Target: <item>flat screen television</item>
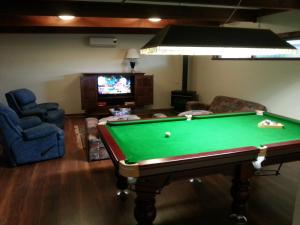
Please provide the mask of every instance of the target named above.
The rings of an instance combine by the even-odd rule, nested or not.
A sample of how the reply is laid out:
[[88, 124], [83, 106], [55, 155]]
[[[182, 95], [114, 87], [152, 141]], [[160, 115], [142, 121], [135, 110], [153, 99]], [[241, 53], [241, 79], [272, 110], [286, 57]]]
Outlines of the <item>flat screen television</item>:
[[99, 75], [98, 78], [97, 82], [98, 94], [101, 96], [105, 96], [124, 95], [131, 95], [133, 90], [132, 88], [133, 84], [132, 80], [130, 76], [122, 75]]

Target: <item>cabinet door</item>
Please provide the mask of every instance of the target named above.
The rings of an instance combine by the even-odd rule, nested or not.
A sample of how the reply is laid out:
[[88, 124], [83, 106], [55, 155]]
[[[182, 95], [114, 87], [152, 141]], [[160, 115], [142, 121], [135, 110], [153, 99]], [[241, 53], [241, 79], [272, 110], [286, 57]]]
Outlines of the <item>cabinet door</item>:
[[146, 75], [144, 76], [135, 76], [135, 104], [138, 106], [149, 105], [153, 104], [153, 75]]
[[81, 94], [81, 101], [82, 109], [88, 110], [93, 109], [95, 109], [97, 106], [97, 100], [98, 96], [97, 91], [97, 76], [95, 75], [90, 75], [88, 76], [83, 76], [80, 78]]

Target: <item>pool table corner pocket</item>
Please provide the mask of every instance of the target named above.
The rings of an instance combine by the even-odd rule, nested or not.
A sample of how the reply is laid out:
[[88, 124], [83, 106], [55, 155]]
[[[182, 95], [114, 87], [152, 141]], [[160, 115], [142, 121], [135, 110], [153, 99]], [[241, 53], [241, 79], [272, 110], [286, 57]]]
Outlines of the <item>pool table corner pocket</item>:
[[131, 163], [129, 164], [124, 161], [126, 160], [123, 160], [119, 161], [119, 171], [120, 175], [124, 176], [125, 177], [138, 177], [140, 176], [139, 165], [138, 163]]

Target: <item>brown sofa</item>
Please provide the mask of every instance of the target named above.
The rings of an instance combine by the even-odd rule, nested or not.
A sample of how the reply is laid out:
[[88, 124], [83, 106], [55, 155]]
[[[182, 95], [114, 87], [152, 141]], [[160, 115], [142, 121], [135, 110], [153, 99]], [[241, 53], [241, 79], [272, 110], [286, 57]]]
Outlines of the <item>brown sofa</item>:
[[194, 110], [205, 110], [209, 111], [213, 113], [220, 113], [241, 112], [245, 112], [258, 110], [267, 111], [267, 109], [264, 105], [254, 102], [232, 97], [224, 96], [216, 96], [213, 100], [211, 104], [208, 105], [206, 104], [201, 103], [197, 101], [188, 101], [186, 104], [186, 109], [187, 111]]

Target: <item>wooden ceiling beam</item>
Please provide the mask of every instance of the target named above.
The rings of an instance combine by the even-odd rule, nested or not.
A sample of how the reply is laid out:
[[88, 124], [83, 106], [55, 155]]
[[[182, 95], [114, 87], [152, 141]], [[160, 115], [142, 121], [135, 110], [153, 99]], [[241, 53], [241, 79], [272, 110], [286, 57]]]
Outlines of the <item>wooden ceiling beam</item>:
[[[5, 15], [29, 15], [52, 16], [58, 15], [63, 13], [67, 13], [82, 17], [112, 17], [133, 18], [131, 17], [140, 18], [147, 18], [157, 16], [167, 19], [178, 19], [182, 18], [191, 19], [195, 19], [207, 21], [221, 22], [225, 21], [232, 12], [232, 9], [207, 8], [195, 7], [166, 6], [150, 5], [133, 4], [89, 2], [77, 1], [46, 1], [37, 3], [37, 1], [10, 1], [0, 3], [0, 14]], [[259, 12], [252, 10], [238, 10], [233, 16], [232, 21], [246, 21], [255, 22]]]
[[161, 29], [151, 28], [114, 28], [92, 27], [31, 27], [17, 26], [15, 27], [1, 27], [0, 32], [1, 33], [58, 33], [85, 34], [154, 34], [160, 30]]
[[178, 20], [176, 19], [165, 19], [158, 23], [151, 22], [147, 19], [133, 18], [111, 18], [89, 17], [77, 17], [71, 21], [64, 21], [55, 16], [0, 16], [0, 27], [2, 32], [41, 32], [45, 32], [49, 33], [54, 32], [76, 33], [89, 32], [103, 33], [107, 32], [120, 33], [152, 33], [168, 25], [187, 25], [210, 26], [218, 26], [219, 23], [185, 19]]

